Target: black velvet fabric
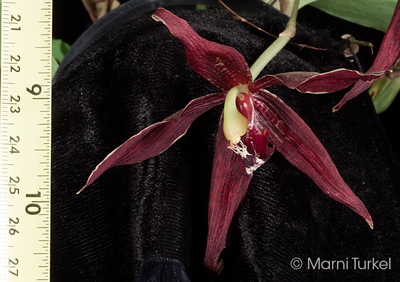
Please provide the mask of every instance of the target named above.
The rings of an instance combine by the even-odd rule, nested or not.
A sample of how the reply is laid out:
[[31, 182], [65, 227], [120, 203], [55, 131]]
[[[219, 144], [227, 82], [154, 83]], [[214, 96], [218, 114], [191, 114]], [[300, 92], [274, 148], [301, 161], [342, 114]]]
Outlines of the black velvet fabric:
[[165, 281], [190, 282], [190, 278], [188, 277], [184, 266], [180, 261], [166, 258], [155, 258], [147, 260], [143, 263], [140, 269], [139, 277], [139, 281], [145, 281], [152, 282]]
[[[207, 208], [215, 138], [222, 106], [211, 110], [196, 120], [185, 135], [161, 155], [138, 164], [112, 168], [80, 194], [76, 195], [95, 166], [116, 147], [141, 130], [181, 109], [192, 99], [218, 90], [188, 67], [182, 44], [170, 34], [165, 26], [151, 19], [151, 12], [119, 24], [94, 40], [59, 71], [53, 87], [52, 212], [51, 281], [349, 281], [396, 281], [400, 279], [399, 214], [400, 166], [386, 138], [367, 92], [347, 103], [339, 112], [332, 113], [331, 109], [346, 92], [318, 95], [303, 94], [281, 87], [271, 87], [270, 91], [278, 95], [304, 119], [328, 151], [345, 181], [365, 204], [373, 217], [375, 228], [371, 230], [363, 219], [348, 208], [329, 198], [305, 175], [276, 152], [269, 161], [255, 172], [246, 196], [235, 215], [229, 230], [226, 247], [222, 254], [225, 264], [223, 272], [217, 277], [207, 271], [203, 265], [207, 234]], [[239, 21], [233, 20], [231, 14], [221, 10], [194, 11], [185, 7], [175, 7], [169, 9], [187, 21], [202, 37], [237, 48], [250, 65], [274, 39]], [[305, 28], [304, 33], [297, 38], [298, 42], [327, 47], [328, 51], [317, 51], [290, 45], [279, 53], [263, 71], [271, 74], [290, 71], [327, 71], [341, 67], [354, 68], [340, 53], [340, 45], [324, 35], [319, 36]], [[364, 261], [391, 261], [391, 269], [362, 269]], [[319, 260], [331, 264], [330, 269], [313, 269], [307, 262]], [[269, 20], [258, 17], [253, 21], [269, 30], [277, 29]], [[296, 257], [304, 263], [298, 271], [291, 266]], [[336, 269], [331, 262], [340, 260], [349, 263]], [[359, 258], [361, 267], [354, 267], [354, 258]]]

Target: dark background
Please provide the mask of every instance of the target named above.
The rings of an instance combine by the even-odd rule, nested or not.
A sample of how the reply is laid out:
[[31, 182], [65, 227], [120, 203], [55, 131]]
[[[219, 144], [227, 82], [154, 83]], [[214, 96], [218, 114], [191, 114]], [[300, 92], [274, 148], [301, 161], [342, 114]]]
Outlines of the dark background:
[[[331, 16], [310, 6], [302, 8], [299, 12], [298, 22], [305, 26], [319, 30], [324, 30], [339, 40], [341, 34], [350, 33], [358, 39], [374, 43], [374, 55], [379, 49], [380, 43], [383, 37], [383, 33], [373, 29], [363, 27]], [[78, 39], [80, 35], [92, 25], [92, 21], [80, 0], [53, 0], [53, 37], [64, 41], [71, 45]], [[393, 148], [398, 159], [400, 159], [400, 100], [398, 96], [388, 110], [381, 114], [379, 116], [388, 138]], [[371, 53], [369, 47], [362, 47], [358, 55], [363, 63], [364, 72], [372, 64], [374, 57]], [[120, 0], [121, 5], [129, 0]]]

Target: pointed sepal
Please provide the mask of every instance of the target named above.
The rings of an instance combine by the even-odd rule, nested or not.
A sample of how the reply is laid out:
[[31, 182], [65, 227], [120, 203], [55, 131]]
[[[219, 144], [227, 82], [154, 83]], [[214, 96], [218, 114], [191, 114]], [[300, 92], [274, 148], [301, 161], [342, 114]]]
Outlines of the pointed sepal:
[[373, 228], [371, 216], [362, 201], [355, 195], [342, 178], [328, 153], [316, 136], [300, 117], [288, 106], [279, 98], [266, 90], [260, 90], [254, 97], [255, 105], [261, 124], [267, 127], [269, 133], [268, 138], [278, 151], [291, 163], [311, 178], [323, 192], [333, 199], [347, 206], [365, 219], [371, 228]]
[[367, 73], [364, 74], [354, 70], [342, 69], [337, 69], [332, 71], [323, 73], [309, 72], [291, 72], [272, 75], [267, 74], [253, 83], [249, 85], [249, 90], [253, 93], [257, 92], [260, 89], [275, 85], [283, 85], [289, 88], [297, 90], [304, 93], [321, 94], [335, 92], [347, 88], [359, 80], [372, 82], [383, 76], [387, 72], [383, 71]]
[[199, 116], [210, 109], [220, 104], [224, 101], [226, 93], [221, 92], [207, 95], [192, 100], [186, 107], [163, 120], [146, 128], [139, 133], [133, 136], [124, 143], [110, 153], [103, 161], [99, 163], [89, 177], [86, 184], [78, 193], [80, 192], [92, 183], [109, 168], [121, 165], [134, 164], [153, 157], [165, 151], [176, 141], [185, 134], [192, 122]]
[[205, 258], [205, 266], [215, 274], [219, 274], [223, 268], [223, 262], [219, 259], [222, 251], [225, 247], [226, 238], [228, 230], [234, 214], [245, 195], [253, 174], [242, 173], [238, 173], [237, 169], [233, 169], [231, 166], [243, 161], [242, 157], [229, 148], [230, 144], [226, 139], [223, 133], [223, 118], [221, 118], [219, 129], [216, 142], [216, 147], [214, 156], [212, 178], [210, 192], [208, 214], [208, 234]]
[[174, 36], [184, 44], [187, 60], [190, 68], [217, 87], [223, 91], [227, 91], [240, 84], [245, 85], [252, 82], [252, 75], [244, 57], [235, 49], [231, 47], [207, 40], [198, 35], [186, 21], [176, 16], [167, 10], [160, 7], [152, 16], [154, 20], [163, 22]]

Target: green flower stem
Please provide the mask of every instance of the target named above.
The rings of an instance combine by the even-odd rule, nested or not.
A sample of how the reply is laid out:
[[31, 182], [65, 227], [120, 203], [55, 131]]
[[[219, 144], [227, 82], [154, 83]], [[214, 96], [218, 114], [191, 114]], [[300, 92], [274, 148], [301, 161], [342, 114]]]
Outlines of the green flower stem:
[[290, 4], [294, 6], [289, 20], [284, 31], [280, 33], [278, 38], [266, 49], [250, 68], [250, 72], [252, 73], [253, 81], [255, 80], [260, 73], [264, 68], [271, 60], [290, 40], [290, 39], [294, 37], [296, 32], [296, 22], [298, 10], [299, 0], [292, 0]]
[[[224, 106], [224, 116], [223, 129], [226, 139], [233, 144], [239, 143], [242, 135], [246, 134], [248, 121], [246, 117], [241, 114], [237, 109], [236, 104], [236, 98], [242, 93], [247, 93], [248, 91], [247, 86], [240, 85], [232, 88], [227, 94]], [[252, 75], [253, 81], [255, 80], [262, 70], [279, 51], [295, 36], [296, 30], [296, 21], [298, 10], [299, 0], [291, 0], [289, 6], [293, 6], [292, 13], [284, 31], [280, 33], [278, 38], [269, 46], [255, 62], [250, 69]]]

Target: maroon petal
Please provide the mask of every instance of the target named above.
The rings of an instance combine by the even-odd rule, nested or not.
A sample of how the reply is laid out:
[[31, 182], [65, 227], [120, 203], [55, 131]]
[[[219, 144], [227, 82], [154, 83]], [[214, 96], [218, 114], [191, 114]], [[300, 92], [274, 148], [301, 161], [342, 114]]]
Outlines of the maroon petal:
[[186, 107], [170, 116], [161, 122], [153, 124], [132, 137], [112, 152], [100, 163], [96, 167], [88, 179], [86, 185], [77, 193], [79, 193], [98, 178], [102, 174], [108, 169], [115, 166], [131, 164], [137, 163], [155, 156], [161, 153], [167, 149], [178, 139], [185, 134], [192, 122], [199, 116], [208, 110], [220, 104], [224, 101], [226, 93], [216, 93], [203, 96], [199, 98], [192, 100]]
[[306, 72], [292, 72], [273, 75], [266, 75], [249, 85], [249, 90], [253, 93], [257, 92], [260, 89], [275, 85], [283, 85], [289, 88], [297, 90], [304, 93], [311, 93], [315, 94], [335, 92], [346, 88], [359, 80], [366, 81], [374, 81], [384, 75], [386, 71], [367, 73], [364, 74], [354, 70], [342, 69], [338, 69], [326, 73]]
[[328, 153], [309, 127], [305, 123], [294, 111], [275, 95], [265, 90], [261, 90], [254, 95], [255, 107], [261, 123], [269, 129], [269, 140], [282, 155], [290, 162], [310, 177], [321, 189], [325, 193], [330, 197], [347, 206], [364, 218], [372, 229], [373, 227], [371, 216], [362, 201], [357, 197], [343, 180]]
[[154, 20], [163, 22], [174, 36], [184, 44], [187, 59], [191, 69], [209, 81], [214, 85], [223, 91], [227, 91], [240, 84], [247, 85], [253, 80], [248, 66], [243, 56], [235, 49], [229, 46], [224, 45], [209, 41], [199, 36], [190, 26], [186, 21], [176, 16], [163, 8], [159, 8], [152, 16]]
[[223, 265], [222, 259], [219, 263], [219, 256], [224, 248], [228, 229], [234, 214], [244, 197], [253, 174], [238, 173], [230, 167], [231, 165], [241, 161], [241, 157], [227, 147], [231, 144], [226, 139], [223, 133], [222, 118], [221, 119], [216, 144], [216, 148], [214, 158], [209, 204], [208, 227], [208, 234], [206, 252], [204, 261], [206, 267], [214, 273], [218, 274], [222, 271]]
[[[400, 54], [400, 1], [398, 1], [390, 24], [386, 32], [384, 37], [379, 51], [376, 57], [372, 66], [367, 72], [374, 72], [378, 71], [387, 70], [395, 63]], [[376, 79], [371, 82], [357, 82], [355, 86], [350, 90], [334, 108], [334, 112], [335, 111], [339, 110], [346, 102], [355, 97], [361, 93], [369, 88], [377, 79]]]

